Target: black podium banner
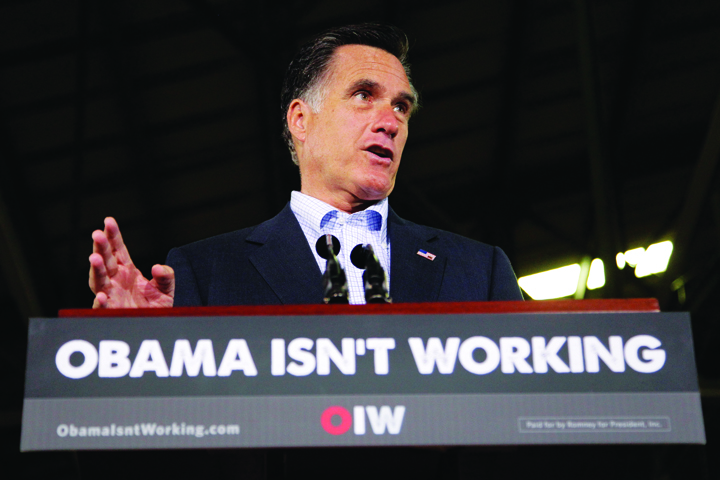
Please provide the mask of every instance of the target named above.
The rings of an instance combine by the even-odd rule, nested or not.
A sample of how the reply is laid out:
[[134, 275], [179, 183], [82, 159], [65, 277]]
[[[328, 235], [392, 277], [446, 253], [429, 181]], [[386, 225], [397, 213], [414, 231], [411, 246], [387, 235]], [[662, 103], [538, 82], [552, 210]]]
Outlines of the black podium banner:
[[449, 445], [607, 443], [705, 443], [705, 439], [688, 313], [528, 313], [520, 314], [294, 315], [264, 316], [31, 319], [21, 450], [270, 447], [375, 445]]

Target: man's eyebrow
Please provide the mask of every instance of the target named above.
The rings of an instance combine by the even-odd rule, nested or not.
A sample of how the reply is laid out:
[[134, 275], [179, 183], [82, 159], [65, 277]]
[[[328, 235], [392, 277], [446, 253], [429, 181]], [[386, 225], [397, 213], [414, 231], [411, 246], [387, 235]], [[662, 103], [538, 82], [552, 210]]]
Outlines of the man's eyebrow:
[[378, 82], [373, 81], [368, 79], [359, 79], [352, 83], [347, 90], [348, 93], [352, 93], [356, 90], [359, 89], [376, 90], [379, 86]]

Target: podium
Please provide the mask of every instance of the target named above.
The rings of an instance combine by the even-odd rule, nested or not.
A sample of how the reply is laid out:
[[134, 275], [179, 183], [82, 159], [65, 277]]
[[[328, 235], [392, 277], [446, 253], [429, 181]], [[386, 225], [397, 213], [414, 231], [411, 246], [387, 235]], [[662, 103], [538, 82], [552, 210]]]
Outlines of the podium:
[[502, 302], [226, 307], [114, 310], [65, 310], [55, 319], [30, 319], [21, 451], [36, 450], [319, 447], [336, 446], [422, 446], [568, 444], [706, 443], [688, 313], [661, 313], [654, 299], [526, 302]]

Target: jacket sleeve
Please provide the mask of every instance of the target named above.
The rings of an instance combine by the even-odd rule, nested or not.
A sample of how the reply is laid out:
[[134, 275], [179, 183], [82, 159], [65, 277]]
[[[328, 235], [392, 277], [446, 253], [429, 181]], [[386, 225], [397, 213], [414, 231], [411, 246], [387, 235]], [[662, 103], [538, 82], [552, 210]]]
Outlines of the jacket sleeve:
[[489, 300], [496, 301], [523, 300], [523, 296], [521, 292], [514, 272], [507, 256], [500, 247], [494, 247], [494, 252], [492, 266], [492, 271]]
[[178, 248], [173, 248], [169, 253], [167, 257], [166, 264], [175, 270], [175, 293], [173, 306], [177, 307], [186, 306], [202, 306], [206, 304], [202, 301], [200, 292], [192, 265], [183, 251]]

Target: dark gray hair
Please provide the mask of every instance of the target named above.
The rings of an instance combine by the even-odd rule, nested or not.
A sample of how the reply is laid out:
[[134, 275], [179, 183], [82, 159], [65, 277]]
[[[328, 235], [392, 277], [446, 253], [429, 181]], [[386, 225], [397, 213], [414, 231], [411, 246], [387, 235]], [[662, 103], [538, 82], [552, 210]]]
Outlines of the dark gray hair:
[[[372, 23], [339, 27], [325, 31], [302, 46], [289, 65], [285, 77], [281, 94], [281, 106], [283, 126], [283, 137], [288, 146], [294, 163], [298, 163], [293, 141], [287, 122], [287, 112], [291, 102], [296, 99], [300, 99], [307, 103], [314, 111], [319, 111], [325, 96], [329, 70], [336, 48], [346, 45], [364, 45], [379, 48], [395, 56], [401, 63], [410, 82], [410, 67], [407, 58], [409, 43], [407, 37], [403, 31], [391, 25], [373, 24]], [[417, 100], [418, 95], [411, 83], [412, 92]]]

